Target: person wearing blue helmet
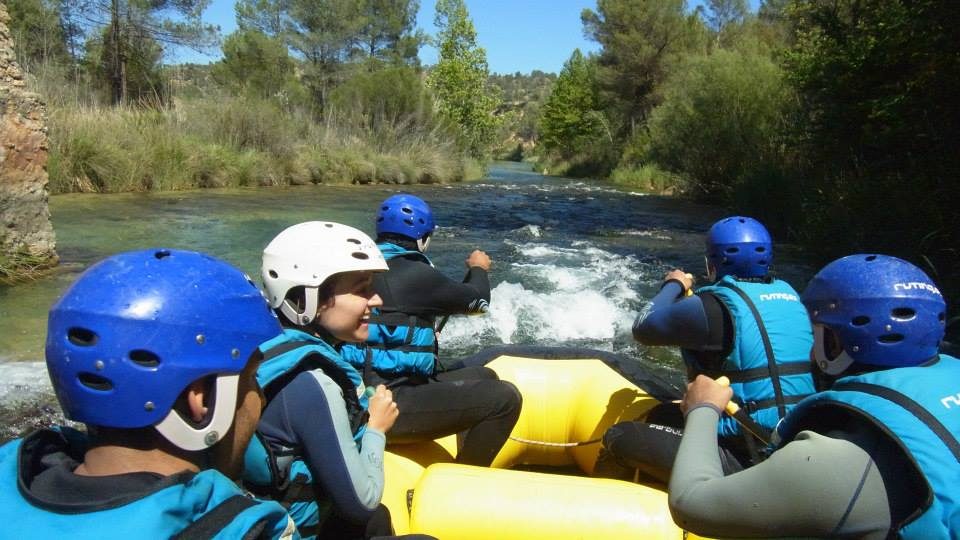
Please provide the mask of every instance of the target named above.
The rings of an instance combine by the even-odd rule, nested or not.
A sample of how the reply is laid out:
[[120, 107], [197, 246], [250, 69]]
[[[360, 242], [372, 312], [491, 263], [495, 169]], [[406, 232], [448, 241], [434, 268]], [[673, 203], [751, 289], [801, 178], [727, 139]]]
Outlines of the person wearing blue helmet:
[[384, 302], [372, 315], [369, 336], [362, 345], [344, 347], [343, 354], [363, 375], [368, 385], [385, 384], [393, 388], [393, 396], [402, 412], [389, 435], [390, 443], [419, 442], [457, 433], [464, 435], [456, 458], [459, 463], [482, 466], [490, 465], [509, 436], [519, 416], [522, 397], [511, 383], [499, 380], [494, 371], [482, 366], [443, 370], [438, 364], [437, 334], [448, 316], [455, 314], [478, 314], [486, 312], [490, 298], [489, 270], [492, 262], [486, 253], [476, 249], [465, 260], [468, 272], [462, 283], [451, 279], [436, 269], [425, 254], [436, 226], [430, 207], [421, 198], [408, 194], [399, 194], [386, 198], [379, 207], [376, 218], [377, 245], [387, 261], [389, 271], [375, 276], [373, 286]]
[[259, 418], [262, 400], [254, 375], [260, 362], [259, 343], [278, 335], [281, 327], [258, 289], [244, 274], [224, 262], [200, 253], [163, 248], [117, 254], [96, 264], [83, 273], [49, 311], [45, 359], [51, 382], [66, 418], [86, 425], [86, 433], [67, 427], [40, 430], [0, 447], [0, 514], [5, 538], [299, 538], [287, 512], [277, 503], [253, 500], [230, 479], [239, 477], [243, 454]]
[[702, 375], [688, 386], [682, 405], [686, 413], [685, 429], [669, 486], [669, 504], [675, 521], [686, 530], [710, 537], [756, 537], [763, 536], [926, 539], [957, 538], [960, 531], [960, 502], [956, 488], [960, 472], [960, 360], [938, 352], [944, 334], [946, 306], [938, 288], [923, 271], [906, 261], [885, 255], [859, 254], [838, 259], [819, 271], [801, 295], [815, 329], [814, 361], [825, 388], [797, 404], [776, 428], [773, 454], [764, 462], [742, 472], [724, 476], [717, 454], [716, 426], [733, 392]]
[[[813, 341], [811, 327], [798, 294], [788, 283], [770, 276], [769, 269], [773, 255], [772, 239], [762, 223], [748, 217], [734, 216], [721, 219], [712, 225], [706, 236], [707, 277], [712, 284], [693, 290], [693, 278], [680, 269], [669, 271], [659, 292], [641, 311], [634, 324], [633, 333], [636, 340], [646, 345], [672, 345], [680, 347], [690, 381], [700, 373], [715, 378], [723, 376], [730, 380], [737, 403], [753, 421], [749, 431], [731, 417], [724, 417], [718, 425], [725, 471], [732, 472], [763, 459], [764, 440], [776, 424], [796, 403], [814, 391], [809, 355]], [[625, 422], [612, 426], [604, 436], [603, 464], [616, 475], [622, 467], [628, 475], [636, 468], [649, 482], [666, 484], [680, 440], [682, 416], [675, 404], [664, 404], [650, 412], [642, 422]]]

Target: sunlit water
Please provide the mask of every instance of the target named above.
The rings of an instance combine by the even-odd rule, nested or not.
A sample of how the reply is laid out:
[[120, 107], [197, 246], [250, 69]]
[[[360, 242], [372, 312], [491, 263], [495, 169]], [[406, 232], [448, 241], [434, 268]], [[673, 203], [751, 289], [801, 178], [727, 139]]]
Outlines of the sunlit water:
[[[465, 270], [463, 261], [473, 248], [485, 249], [493, 259], [491, 311], [483, 316], [451, 318], [440, 338], [442, 356], [454, 359], [497, 344], [573, 345], [618, 352], [645, 364], [665, 375], [676, 378], [679, 356], [670, 348], [646, 348], [634, 343], [629, 332], [636, 311], [656, 292], [665, 272], [678, 266], [702, 275], [703, 233], [722, 211], [672, 199], [623, 191], [601, 182], [542, 177], [512, 164], [497, 164], [483, 181], [456, 185], [403, 187], [430, 202], [439, 226], [429, 253], [438, 268], [459, 281]], [[61, 293], [90, 263], [118, 251], [159, 246], [203, 250], [237, 265], [252, 276], [258, 276], [260, 252], [267, 242], [284, 227], [306, 220], [332, 220], [355, 226], [372, 234], [374, 209], [383, 198], [400, 190], [395, 186], [309, 186], [301, 187], [216, 190], [146, 194], [52, 196], [51, 209], [62, 263], [54, 277], [15, 287], [0, 288], [0, 436], [13, 434], [34, 425], [59, 419], [43, 363], [43, 347], [47, 310]], [[777, 274], [802, 286], [812, 269], [793, 260], [788, 250], [778, 245]]]

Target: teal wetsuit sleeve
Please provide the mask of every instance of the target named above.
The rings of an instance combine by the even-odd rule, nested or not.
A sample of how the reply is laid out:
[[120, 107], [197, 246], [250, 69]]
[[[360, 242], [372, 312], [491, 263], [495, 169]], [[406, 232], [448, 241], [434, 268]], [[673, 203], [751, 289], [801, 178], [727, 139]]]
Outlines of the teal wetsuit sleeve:
[[687, 415], [683, 438], [673, 467], [669, 487], [670, 510], [676, 523], [684, 529], [703, 536], [724, 537], [762, 537], [781, 536], [886, 538], [891, 523], [886, 489], [875, 464], [868, 453], [852, 442], [805, 431], [765, 461], [743, 471], [724, 477], [718, 455], [716, 430], [719, 414], [713, 409], [700, 406]]
[[709, 322], [701, 297], [695, 295], [679, 298], [683, 291], [681, 285], [674, 281], [668, 281], [652, 300], [642, 308], [634, 322], [633, 333], [635, 340], [645, 345], [658, 346], [678, 346], [685, 349], [702, 350], [709, 344], [710, 334], [708, 326]]

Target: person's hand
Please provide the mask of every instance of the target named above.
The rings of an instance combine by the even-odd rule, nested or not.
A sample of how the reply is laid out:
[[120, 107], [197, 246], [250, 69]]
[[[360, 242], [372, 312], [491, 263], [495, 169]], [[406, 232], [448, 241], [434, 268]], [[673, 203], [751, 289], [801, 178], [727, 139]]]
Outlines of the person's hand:
[[478, 267], [486, 271], [489, 271], [492, 263], [491, 259], [484, 251], [478, 250], [474, 250], [468, 257], [465, 262], [467, 268]]
[[664, 279], [664, 283], [672, 280], [680, 283], [683, 288], [683, 294], [692, 289], [694, 282], [692, 274], [687, 273], [680, 269], [674, 269], [667, 273]]
[[385, 434], [392, 428], [398, 416], [399, 411], [395, 402], [393, 401], [392, 392], [382, 384], [377, 386], [374, 395], [369, 399], [368, 408], [369, 417], [367, 425], [370, 428]]
[[687, 385], [687, 390], [679, 406], [685, 415], [688, 411], [702, 404], [709, 404], [715, 406], [718, 411], [724, 411], [727, 404], [733, 396], [733, 391], [729, 386], [725, 386], [710, 378], [704, 375], [698, 375], [695, 380]]

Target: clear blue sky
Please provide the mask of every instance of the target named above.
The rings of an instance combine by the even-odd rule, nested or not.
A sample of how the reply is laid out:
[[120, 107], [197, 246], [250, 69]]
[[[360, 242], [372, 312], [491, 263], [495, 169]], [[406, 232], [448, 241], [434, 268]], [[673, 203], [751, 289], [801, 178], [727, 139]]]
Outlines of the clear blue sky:
[[[585, 8], [595, 9], [596, 0], [465, 0], [478, 34], [478, 43], [486, 49], [490, 71], [497, 73], [529, 72], [535, 69], [547, 72], [558, 72], [572, 51], [577, 48], [586, 53], [598, 50], [597, 44], [584, 38], [580, 18], [581, 11]], [[203, 16], [207, 23], [219, 25], [224, 36], [236, 30], [234, 6], [236, 0], [214, 0]], [[430, 35], [434, 34], [434, 0], [422, 0], [417, 19], [417, 26]], [[190, 51], [184, 51], [169, 58], [170, 62], [185, 62], [206, 63], [220, 59], [219, 51], [213, 56], [206, 56]], [[436, 62], [436, 51], [427, 45], [420, 50], [421, 61], [427, 66]], [[750, 4], [755, 9], [760, 0], [750, 0]], [[690, 1], [691, 9], [703, 0]]]

